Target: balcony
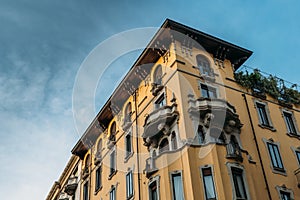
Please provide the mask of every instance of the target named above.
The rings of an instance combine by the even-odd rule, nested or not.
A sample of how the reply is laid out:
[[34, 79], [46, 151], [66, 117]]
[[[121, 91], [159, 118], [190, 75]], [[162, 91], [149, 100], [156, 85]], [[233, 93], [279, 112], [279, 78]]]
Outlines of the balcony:
[[68, 180], [67, 185], [65, 187], [65, 191], [68, 195], [72, 196], [74, 195], [78, 184], [77, 181], [77, 176], [71, 176]]
[[189, 101], [188, 99], [189, 106], [188, 111], [191, 119], [195, 120], [199, 120], [203, 121], [204, 125], [207, 127], [217, 127], [224, 130], [225, 133], [238, 132], [239, 134], [241, 129], [242, 125], [236, 112], [235, 108], [229, 103], [226, 100], [220, 99], [201, 98], [195, 99], [193, 94], [188, 95]]
[[68, 194], [63, 192], [61, 192], [59, 196], [58, 200], [69, 200], [70, 199]]
[[144, 140], [144, 145], [149, 147], [150, 145], [155, 148], [157, 147], [159, 139], [165, 134], [169, 134], [169, 128], [178, 118], [179, 114], [177, 110], [176, 109], [176, 104], [175, 102], [170, 106], [163, 106], [154, 110], [154, 111], [147, 115], [145, 120], [144, 127], [144, 132], [142, 136]]
[[153, 174], [158, 171], [158, 170], [155, 165], [155, 159], [151, 157], [147, 159], [146, 162], [146, 167], [144, 171], [146, 175], [147, 179], [148, 178]]
[[298, 188], [300, 188], [300, 168], [299, 168], [294, 172], [297, 180], [298, 185], [297, 183]]

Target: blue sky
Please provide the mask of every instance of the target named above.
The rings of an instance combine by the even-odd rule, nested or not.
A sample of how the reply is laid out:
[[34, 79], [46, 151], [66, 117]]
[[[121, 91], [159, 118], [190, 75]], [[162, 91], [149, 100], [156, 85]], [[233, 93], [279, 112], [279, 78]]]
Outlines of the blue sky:
[[[11, 199], [36, 200], [45, 198], [54, 181], [58, 179], [71, 154], [70, 151], [80, 136], [76, 131], [73, 119], [72, 106], [72, 91], [77, 72], [81, 64], [93, 48], [109, 37], [122, 31], [134, 28], [160, 26], [166, 18], [169, 18], [251, 50], [255, 52], [246, 64], [277, 75], [292, 82], [299, 83], [299, 59], [300, 39], [299, 12], [300, 2], [296, 0], [281, 0], [242, 1], [238, 0], [216, 1], [140, 1], [132, 0], [115, 2], [95, 0], [84, 1], [68, 0], [0, 0], [0, 122], [1, 128], [0, 153], [0, 174], [1, 178], [0, 187], [0, 199]], [[116, 61], [109, 69], [100, 83], [97, 92], [95, 106], [98, 111], [116, 85], [112, 84], [121, 78], [130, 67], [137, 55], [136, 53], [131, 53], [122, 58], [122, 62]]]

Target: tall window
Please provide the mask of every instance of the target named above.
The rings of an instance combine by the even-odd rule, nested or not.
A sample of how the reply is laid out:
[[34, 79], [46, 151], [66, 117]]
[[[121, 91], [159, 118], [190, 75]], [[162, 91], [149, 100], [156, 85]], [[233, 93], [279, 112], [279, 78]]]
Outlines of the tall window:
[[297, 132], [296, 127], [294, 122], [292, 113], [287, 112], [283, 112], [284, 118], [287, 126], [288, 132], [288, 133], [292, 134], [297, 135]]
[[83, 200], [89, 200], [89, 193], [88, 184], [88, 180], [83, 186]]
[[110, 191], [110, 200], [116, 200], [116, 190], [115, 186], [113, 186]]
[[202, 55], [197, 55], [196, 60], [197, 58], [197, 64], [201, 74], [203, 75], [212, 76], [213, 76], [213, 71], [210, 66], [210, 64], [206, 57]]
[[158, 181], [156, 180], [154, 181], [149, 184], [149, 189], [148, 187], [149, 193], [149, 200], [158, 200], [159, 198], [158, 185]]
[[236, 138], [233, 134], [232, 136], [231, 134], [230, 141], [227, 145], [227, 157], [232, 158], [238, 159], [242, 159], [241, 150]]
[[126, 195], [127, 199], [131, 198], [133, 195], [133, 178], [132, 171], [131, 171], [127, 173], [126, 176]]
[[169, 142], [167, 138], [165, 138], [160, 142], [159, 149], [159, 153], [163, 153], [164, 152], [169, 151]]
[[258, 113], [259, 117], [260, 123], [265, 126], [271, 126], [270, 121], [267, 114], [266, 107], [265, 105], [260, 103], [256, 103]]
[[203, 144], [205, 140], [205, 134], [202, 126], [198, 126], [197, 135], [199, 144]]
[[125, 137], [125, 146], [126, 150], [125, 157], [126, 158], [132, 154], [132, 141], [131, 132], [129, 132]]
[[95, 189], [96, 191], [100, 189], [102, 185], [102, 167], [100, 166], [96, 171], [96, 178]]
[[182, 182], [181, 173], [173, 173], [175, 174], [171, 174], [171, 178], [173, 193], [173, 199], [176, 200], [182, 200], [184, 199], [184, 195], [183, 191]]
[[100, 139], [98, 143], [96, 157], [98, 158], [96, 159], [101, 159], [102, 155], [102, 139]]
[[243, 170], [238, 168], [232, 167], [231, 166], [233, 182], [234, 184], [235, 194], [238, 200], [239, 199], [247, 199], [247, 196], [245, 186], [243, 175]]
[[281, 200], [291, 200], [291, 196], [289, 192], [281, 191], [280, 192], [280, 196]]
[[204, 84], [201, 84], [201, 91], [202, 97], [207, 98], [217, 98], [216, 88], [211, 87]]
[[111, 176], [115, 173], [116, 169], [116, 150], [115, 149], [113, 150], [112, 151], [110, 155], [110, 176]]
[[275, 170], [279, 170], [283, 171], [284, 169], [284, 168], [280, 154], [279, 150], [277, 145], [273, 143], [267, 143], [267, 145], [269, 153], [272, 163], [272, 165]]
[[154, 73], [154, 83], [158, 85], [162, 85], [162, 66], [160, 65], [158, 65], [155, 70]]
[[172, 150], [176, 150], [178, 147], [176, 135], [177, 134], [173, 131], [171, 135]]
[[214, 183], [211, 167], [206, 167], [208, 168], [202, 168], [202, 172], [204, 185], [205, 191], [205, 196], [207, 200], [215, 200], [216, 198], [215, 188]]

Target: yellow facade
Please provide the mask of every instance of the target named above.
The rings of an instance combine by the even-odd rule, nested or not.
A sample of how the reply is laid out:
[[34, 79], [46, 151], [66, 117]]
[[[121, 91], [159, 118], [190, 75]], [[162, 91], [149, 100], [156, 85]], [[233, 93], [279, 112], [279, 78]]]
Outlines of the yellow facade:
[[[269, 95], [257, 97], [250, 89], [243, 87], [235, 81], [234, 72], [251, 56], [252, 52], [167, 19], [160, 32], [155, 36], [92, 123], [72, 150], [73, 156], [60, 179], [53, 187], [46, 200], [78, 199], [82, 200], [135, 199], [184, 199], [188, 200], [217, 199], [300, 199], [300, 194], [295, 170], [299, 168], [297, 154], [300, 150], [300, 134], [296, 123], [300, 121], [300, 106], [295, 104], [291, 107], [280, 103]], [[288, 134], [289, 123], [294, 123], [296, 133]], [[76, 176], [75, 187], [70, 187]]]

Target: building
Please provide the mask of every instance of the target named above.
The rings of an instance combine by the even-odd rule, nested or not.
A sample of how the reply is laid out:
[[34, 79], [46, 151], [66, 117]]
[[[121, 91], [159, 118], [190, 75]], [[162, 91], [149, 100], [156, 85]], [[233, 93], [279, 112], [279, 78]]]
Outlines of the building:
[[300, 199], [300, 174], [298, 169], [300, 164], [300, 133], [297, 122], [300, 122], [300, 95], [295, 89], [287, 87], [284, 81], [272, 76], [264, 77], [257, 69], [250, 73], [242, 73], [243, 64], [253, 52], [168, 19], [167, 19], [132, 67], [72, 150], [72, 156], [59, 180], [55, 183], [47, 196], [47, 200], [94, 200], [145, 199], [149, 200], [180, 199], [192, 200], [213, 199], [264, 199], [281, 200]]

